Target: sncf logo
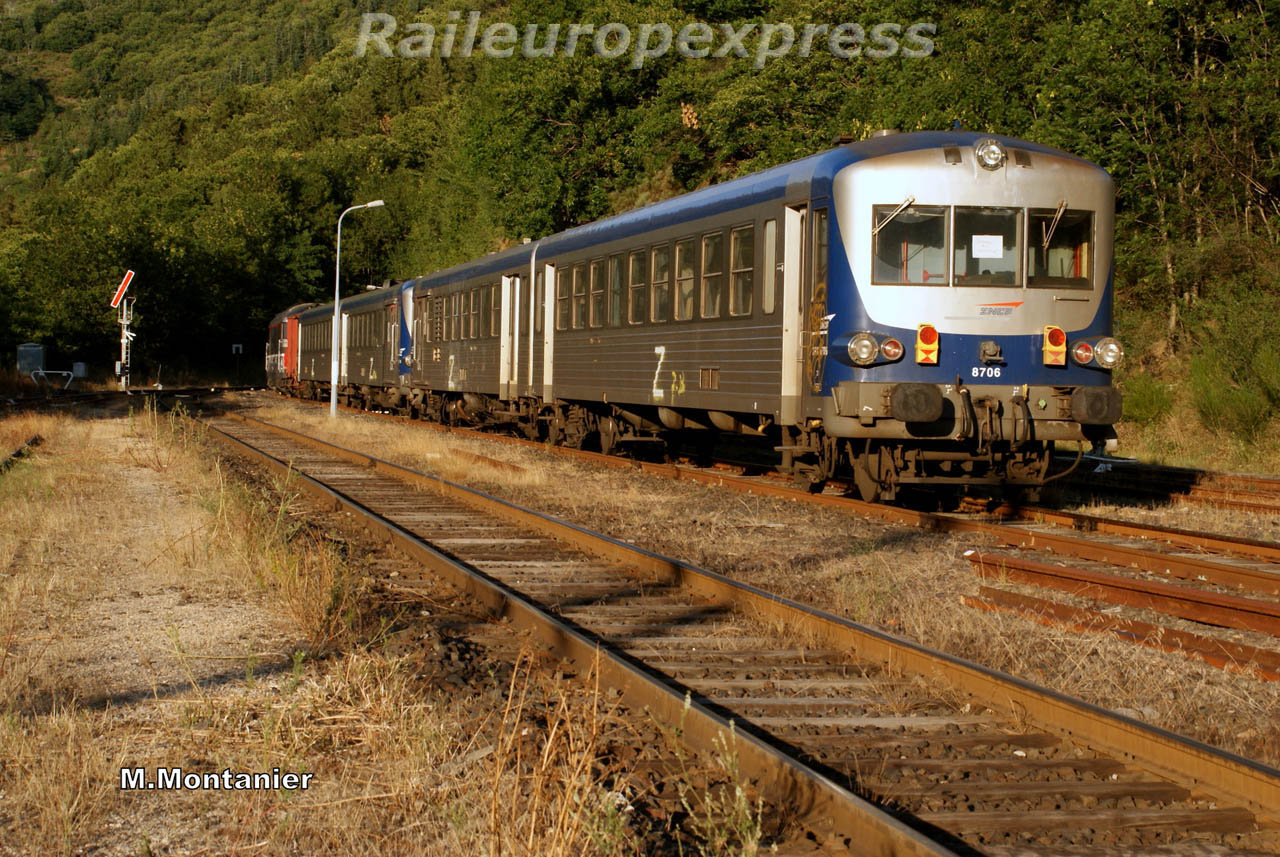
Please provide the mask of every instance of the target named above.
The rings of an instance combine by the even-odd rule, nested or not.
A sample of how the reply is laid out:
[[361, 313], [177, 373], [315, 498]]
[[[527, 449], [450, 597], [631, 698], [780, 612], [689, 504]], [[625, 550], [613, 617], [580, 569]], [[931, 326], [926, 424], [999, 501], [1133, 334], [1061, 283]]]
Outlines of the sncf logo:
[[1007, 317], [1011, 315], [1014, 309], [1022, 305], [1023, 301], [1015, 301], [1013, 302], [1006, 302], [983, 304], [978, 306], [980, 316], [984, 316]]

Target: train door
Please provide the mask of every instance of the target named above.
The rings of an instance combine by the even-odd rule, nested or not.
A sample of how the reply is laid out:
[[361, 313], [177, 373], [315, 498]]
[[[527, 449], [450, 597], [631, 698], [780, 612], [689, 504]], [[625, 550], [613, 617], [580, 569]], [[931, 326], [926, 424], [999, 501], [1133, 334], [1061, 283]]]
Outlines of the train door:
[[543, 401], [548, 404], [554, 401], [553, 370], [555, 319], [555, 309], [557, 289], [557, 267], [548, 263], [544, 268], [544, 287], [542, 297], [542, 305], [539, 309], [542, 319], [543, 353]]
[[429, 292], [425, 294], [415, 293], [413, 304], [412, 343], [410, 355], [411, 363], [411, 372], [415, 380], [426, 380], [426, 365], [430, 358], [434, 340], [431, 336], [431, 296]]
[[800, 402], [802, 393], [805, 361], [801, 333], [805, 323], [801, 303], [804, 266], [804, 255], [807, 218], [807, 205], [801, 204], [787, 206], [784, 212], [782, 349], [780, 422], [783, 426], [799, 424], [801, 416]]
[[346, 385], [348, 376], [348, 361], [350, 346], [350, 315], [344, 312], [341, 316], [340, 363], [340, 370], [339, 383]]
[[519, 395], [520, 346], [521, 340], [519, 321], [521, 279], [518, 275], [510, 275], [501, 277], [500, 298], [501, 303], [500, 322], [500, 353], [499, 396], [504, 399], [513, 399]]
[[288, 318], [286, 324], [286, 332], [284, 366], [284, 373], [286, 380], [290, 383], [295, 383], [298, 377], [300, 346], [300, 326], [298, 316], [294, 315]]
[[519, 370], [513, 380], [515, 384], [515, 395], [520, 396], [528, 395], [532, 380], [533, 347], [532, 312], [531, 308], [534, 288], [532, 280], [528, 277], [522, 277], [518, 298], [513, 310], [516, 314], [515, 326], [517, 326], [521, 353], [516, 359], [516, 365]]
[[828, 347], [828, 329], [831, 316], [828, 309], [827, 291], [828, 279], [829, 205], [825, 199], [814, 203], [811, 210], [811, 227], [807, 234], [808, 242], [805, 267], [807, 272], [807, 309], [805, 315], [805, 331], [808, 342], [805, 357], [805, 377], [808, 394], [821, 394], [823, 390], [823, 379]]
[[401, 312], [398, 300], [394, 300], [386, 305], [386, 342], [384, 348], [388, 373], [387, 380], [391, 381], [399, 377], [400, 327], [400, 318]]
[[542, 356], [543, 341], [542, 337], [544, 316], [542, 306], [545, 289], [545, 269], [538, 266], [536, 258], [531, 266], [531, 276], [527, 302], [523, 310], [528, 332], [527, 341], [528, 355], [526, 389], [523, 393], [528, 396], [540, 396], [541, 377], [543, 365]]

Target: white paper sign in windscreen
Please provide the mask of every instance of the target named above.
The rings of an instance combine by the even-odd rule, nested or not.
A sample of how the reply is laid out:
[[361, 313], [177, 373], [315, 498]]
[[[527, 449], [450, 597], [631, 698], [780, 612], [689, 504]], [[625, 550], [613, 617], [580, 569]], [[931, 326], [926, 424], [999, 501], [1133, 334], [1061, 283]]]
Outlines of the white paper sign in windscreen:
[[999, 235], [985, 235], [973, 234], [971, 238], [972, 256], [976, 259], [998, 259], [1003, 258], [1003, 237]]

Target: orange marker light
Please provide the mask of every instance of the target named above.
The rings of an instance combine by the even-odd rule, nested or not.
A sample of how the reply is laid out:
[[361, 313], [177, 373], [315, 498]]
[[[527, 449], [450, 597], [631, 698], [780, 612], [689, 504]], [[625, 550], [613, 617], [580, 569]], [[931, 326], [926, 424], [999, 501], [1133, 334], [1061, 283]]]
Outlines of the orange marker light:
[[918, 325], [915, 349], [915, 359], [917, 363], [934, 365], [938, 364], [939, 340], [939, 334], [934, 326], [928, 323]]
[[1052, 325], [1046, 325], [1043, 329], [1043, 362], [1047, 365], [1066, 365], [1066, 335], [1062, 328]]

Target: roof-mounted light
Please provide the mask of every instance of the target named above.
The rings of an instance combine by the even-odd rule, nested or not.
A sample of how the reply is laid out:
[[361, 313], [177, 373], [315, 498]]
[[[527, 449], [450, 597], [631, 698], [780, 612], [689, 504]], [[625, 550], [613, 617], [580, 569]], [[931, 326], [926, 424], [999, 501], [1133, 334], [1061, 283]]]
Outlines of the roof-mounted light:
[[974, 149], [976, 161], [984, 168], [990, 170], [999, 169], [1006, 161], [1006, 152], [997, 140], [991, 138], [984, 138], [976, 143]]

